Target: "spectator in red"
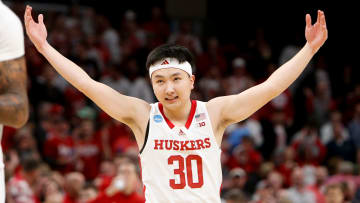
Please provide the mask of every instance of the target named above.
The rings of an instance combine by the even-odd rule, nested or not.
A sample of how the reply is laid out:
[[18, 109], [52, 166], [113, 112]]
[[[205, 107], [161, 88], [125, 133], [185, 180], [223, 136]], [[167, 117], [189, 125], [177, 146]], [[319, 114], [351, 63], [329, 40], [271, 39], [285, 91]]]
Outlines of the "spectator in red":
[[227, 70], [227, 63], [224, 55], [220, 47], [218, 39], [215, 36], [211, 37], [207, 40], [207, 50], [198, 57], [197, 62], [197, 66], [196, 73], [200, 75], [200, 76], [204, 76], [208, 70], [208, 68], [215, 66], [219, 69], [221, 75], [223, 76], [226, 74]]
[[320, 167], [317, 167], [315, 172], [316, 180], [315, 184], [313, 185], [308, 186], [308, 189], [312, 191], [315, 194], [316, 200], [317, 203], [325, 203], [324, 191], [325, 189], [325, 181], [327, 180], [328, 176], [328, 172], [326, 168], [322, 166], [318, 166]]
[[308, 122], [301, 130], [294, 135], [291, 146], [293, 147], [296, 153], [295, 161], [301, 166], [307, 164], [309, 164], [315, 166], [321, 164], [324, 159], [326, 155], [326, 149], [324, 145], [322, 143], [317, 132], [317, 129], [314, 122]]
[[115, 63], [117, 64], [121, 62], [122, 58], [122, 51], [120, 45], [120, 37], [118, 31], [113, 27], [108, 19], [102, 16], [101, 16], [96, 19], [98, 28], [100, 33], [101, 33], [101, 38], [99, 35], [99, 41], [101, 42], [102, 46], [99, 50], [104, 62], [107, 63]]
[[71, 172], [65, 176], [65, 185], [64, 187], [65, 191], [65, 195], [63, 201], [63, 203], [77, 203], [77, 202], [80, 198], [80, 194], [83, 188], [85, 183], [85, 179], [83, 175], [83, 174], [76, 172]]
[[[293, 124], [294, 116], [294, 108], [293, 103], [294, 103], [292, 94], [290, 90], [291, 89], [286, 89], [286, 90], [272, 100], [267, 104], [259, 111], [260, 117], [262, 117], [265, 119], [271, 119], [271, 116], [272, 112], [280, 110], [284, 112], [285, 122], [289, 126]], [[266, 75], [270, 75], [275, 71], [277, 67], [276, 64], [270, 63], [268, 63], [266, 69]], [[262, 82], [266, 80], [268, 78], [263, 78], [257, 82]]]
[[194, 55], [198, 56], [202, 54], [203, 50], [200, 39], [192, 32], [193, 25], [192, 21], [186, 20], [185, 20], [181, 22], [179, 27], [179, 31], [171, 34], [168, 40], [168, 43], [176, 44], [184, 46], [188, 48]]
[[67, 112], [72, 116], [74, 116], [75, 115], [77, 110], [83, 108], [85, 105], [86, 107], [86, 97], [79, 91], [72, 86], [70, 84], [64, 91], [64, 95], [68, 108], [67, 107]]
[[237, 94], [255, 85], [255, 83], [250, 74], [248, 73], [247, 68], [247, 64], [245, 59], [241, 57], [238, 57], [232, 60], [232, 75], [227, 78], [224, 84], [225, 84], [226, 94]]
[[72, 172], [75, 168], [75, 158], [74, 143], [73, 139], [69, 134], [69, 123], [61, 116], [59, 116], [52, 121], [53, 129], [48, 135], [44, 145], [44, 158], [52, 168], [59, 171], [63, 173]]
[[92, 200], [97, 197], [98, 193], [98, 192], [95, 186], [91, 184], [86, 185], [83, 189], [82, 189], [79, 201], [79, 203], [86, 203]]
[[123, 57], [126, 58], [129, 56], [133, 55], [138, 49], [142, 48], [147, 44], [146, 33], [138, 24], [137, 20], [137, 16], [135, 12], [132, 10], [126, 10], [124, 14], [121, 31], [121, 39], [122, 43]]
[[293, 148], [292, 147], [288, 147], [283, 151], [279, 151], [276, 155], [275, 157], [276, 169], [279, 173], [283, 175], [284, 179], [284, 185], [285, 187], [289, 187], [291, 182], [291, 175], [292, 171], [297, 165], [297, 163], [295, 161], [295, 152]]
[[119, 168], [117, 172], [117, 176], [112, 180], [111, 184], [105, 191], [100, 193], [94, 200], [90, 201], [90, 203], [100, 203], [104, 202], [121, 203], [125, 203], [129, 202], [136, 203], [144, 203], [145, 201], [144, 197], [136, 192], [136, 186], [139, 180], [136, 170], [136, 165], [132, 162], [124, 162]]
[[260, 153], [256, 150], [254, 149], [254, 145], [252, 139], [248, 136], [244, 136], [242, 139], [242, 143], [235, 148], [232, 155], [226, 164], [230, 169], [232, 169], [236, 167], [239, 167], [245, 170], [247, 174], [255, 173], [258, 169], [262, 161], [262, 157]]
[[35, 194], [32, 188], [33, 188], [39, 176], [40, 168], [40, 162], [37, 160], [33, 159], [29, 159], [24, 161], [23, 166], [9, 181], [7, 185], [7, 202], [18, 203], [38, 203], [40, 202], [35, 195]]
[[147, 22], [144, 23], [143, 27], [144, 29], [147, 33], [149, 40], [151, 50], [152, 49], [166, 42], [167, 39], [170, 34], [170, 30], [169, 25], [165, 20], [163, 16], [163, 12], [161, 8], [157, 7], [153, 7], [152, 10], [151, 20]]
[[114, 163], [115, 161], [108, 160], [104, 160], [101, 164], [99, 174], [93, 182], [97, 189], [98, 190], [101, 192], [103, 191], [110, 185], [113, 178], [116, 174], [117, 167], [116, 166]]
[[80, 126], [74, 129], [73, 133], [75, 140], [75, 144], [74, 146], [77, 159], [78, 157], [77, 169], [82, 172], [87, 180], [91, 180], [95, 178], [98, 174], [102, 156], [102, 146], [100, 142], [96, 139], [95, 134], [95, 130], [94, 121], [89, 119], [82, 119]]
[[125, 152], [130, 147], [137, 147], [137, 145], [135, 139], [134, 139], [130, 130], [127, 126], [113, 119], [104, 112], [100, 112], [100, 118], [101, 125], [102, 127], [98, 133], [101, 138], [101, 140], [104, 152], [106, 158], [111, 158], [118, 154]]
[[205, 100], [210, 100], [210, 99], [223, 94], [223, 87], [221, 83], [221, 74], [218, 67], [216, 66], [210, 66], [212, 67], [208, 67], [204, 77], [201, 78], [198, 85], [201, 90], [202, 93]]

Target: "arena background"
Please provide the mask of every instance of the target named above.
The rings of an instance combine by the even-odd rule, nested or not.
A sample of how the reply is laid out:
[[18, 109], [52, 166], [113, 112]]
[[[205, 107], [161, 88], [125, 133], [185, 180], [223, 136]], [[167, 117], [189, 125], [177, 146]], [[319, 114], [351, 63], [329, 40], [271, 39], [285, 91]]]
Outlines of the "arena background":
[[[124, 14], [131, 9], [136, 15], [137, 29], [148, 35], [145, 26], [151, 19], [152, 7], [159, 7], [163, 14], [163, 22], [167, 25], [168, 33], [161, 37], [161, 42], [166, 43], [171, 35], [179, 31], [182, 22], [191, 22], [191, 34], [200, 42], [201, 52], [195, 54], [199, 66], [203, 69], [218, 67], [220, 72], [208, 76], [206, 70], [197, 74], [197, 87], [193, 97], [206, 101], [215, 96], [225, 95], [232, 86], [226, 83], [234, 73], [233, 64], [235, 58], [245, 60], [247, 76], [255, 85], [269, 76], [268, 65], [279, 66], [286, 47], [304, 46], [305, 13], [311, 14], [313, 23], [316, 19], [316, 12], [318, 8], [325, 12], [329, 34], [328, 40], [313, 59], [309, 71], [300, 81], [295, 91], [289, 91], [285, 97], [289, 102], [278, 108], [268, 105], [258, 112], [253, 120], [261, 131], [256, 138], [246, 123], [229, 130], [224, 137], [223, 156], [223, 165], [224, 181], [221, 195], [223, 202], [262, 202], [266, 199], [277, 201], [292, 201], [286, 196], [298, 188], [304, 187], [309, 194], [316, 197], [315, 202], [324, 202], [328, 194], [326, 188], [340, 188], [346, 200], [350, 202], [360, 201], [360, 182], [359, 175], [360, 151], [359, 130], [360, 100], [359, 63], [358, 59], [359, 37], [356, 7], [350, 4], [326, 5], [318, 3], [295, 5], [288, 4], [251, 2], [248, 4], [230, 1], [183, 0], [153, 1], [120, 1], [116, 3], [109, 1], [38, 1], [3, 1], [14, 9], [22, 20], [25, 4], [33, 5], [35, 15], [44, 12], [46, 25], [51, 25], [61, 16], [73, 17], [69, 12], [71, 8], [77, 7], [83, 10], [90, 7], [95, 9], [96, 17], [104, 16], [117, 32], [121, 40], [120, 48], [124, 49], [124, 39], [127, 35], [124, 26]], [[17, 130], [7, 127], [2, 142], [6, 157], [8, 203], [20, 197], [28, 198], [26, 202], [89, 202], [94, 201], [143, 202], [141, 181], [134, 175], [135, 185], [129, 194], [117, 190], [112, 197], [101, 196], [120, 172], [120, 165], [126, 162], [135, 163], [136, 169], [135, 174], [139, 175], [139, 170], [134, 143], [128, 130], [114, 122], [109, 122], [108, 118], [88, 100], [83, 103], [72, 103], [71, 98], [79, 99], [79, 93], [65, 87], [44, 83], [44, 78], [59, 79], [51, 73], [47, 73], [47, 64], [34, 50], [28, 40], [26, 46], [26, 55], [28, 60], [29, 96], [32, 110], [29, 124], [22, 129]], [[97, 154], [89, 158], [86, 153], [73, 160], [62, 161], [55, 149], [59, 146], [50, 141], [59, 129], [61, 124], [68, 125], [68, 135], [72, 140], [68, 147], [74, 152], [82, 146], [106, 142], [101, 138], [107, 129], [118, 144], [117, 146], [99, 146]], [[115, 65], [115, 71], [121, 72], [128, 79], [144, 77], [146, 82], [145, 58], [151, 47], [147, 36], [145, 43], [133, 49]], [[217, 54], [225, 61], [222, 65], [203, 62], [209, 52], [207, 40], [215, 38], [218, 42]], [[277, 130], [279, 125], [285, 130], [286, 148], [281, 151], [276, 151], [276, 145], [268, 139], [277, 139], [281, 133]], [[85, 131], [89, 119], [95, 129], [88, 142], [83, 140], [79, 142], [76, 132]], [[93, 73], [98, 80], [108, 74], [108, 59], [99, 59], [103, 67]], [[339, 129], [333, 126], [340, 126], [340, 132], [347, 145], [336, 145], [335, 131]], [[86, 66], [90, 65], [78, 58], [76, 53], [62, 52], [66, 56]], [[314, 128], [313, 136], [309, 140], [300, 132], [309, 126]], [[135, 77], [129, 68], [132, 59], [136, 60], [138, 71]], [[323, 91], [325, 96], [318, 93], [318, 84], [325, 81], [328, 89]], [[65, 49], [77, 50], [76, 44], [67, 38]], [[235, 153], [249, 144], [252, 145], [245, 155]], [[23, 192], [19, 191], [21, 181], [26, 182], [27, 186]], [[92, 175], [85, 171], [91, 168], [97, 168]], [[246, 162], [240, 162], [236, 156], [246, 157]], [[101, 33], [95, 32], [96, 40], [101, 40]], [[285, 117], [283, 121], [277, 121], [276, 115]], [[215, 84], [214, 89], [206, 89], [207, 85]], [[263, 141], [258, 144], [255, 140], [260, 136]], [[57, 28], [50, 26], [49, 35]], [[53, 150], [47, 149], [46, 144], [52, 144]], [[322, 106], [324, 99], [329, 108]], [[46, 128], [47, 122], [54, 126]], [[78, 160], [84, 165], [79, 167]], [[85, 70], [94, 71], [91, 67]], [[303, 151], [311, 151], [310, 155]]]

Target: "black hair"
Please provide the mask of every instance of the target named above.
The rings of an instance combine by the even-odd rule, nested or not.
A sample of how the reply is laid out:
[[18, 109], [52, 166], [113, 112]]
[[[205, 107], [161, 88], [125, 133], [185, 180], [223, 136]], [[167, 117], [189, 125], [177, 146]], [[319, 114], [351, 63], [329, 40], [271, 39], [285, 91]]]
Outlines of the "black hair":
[[180, 63], [182, 63], [186, 61], [189, 62], [193, 70], [195, 69], [194, 57], [191, 53], [186, 47], [178, 45], [172, 44], [165, 44], [157, 47], [150, 52], [147, 58], [146, 65], [147, 70], [149, 70], [150, 66], [161, 60], [165, 58], [173, 58], [177, 59]]

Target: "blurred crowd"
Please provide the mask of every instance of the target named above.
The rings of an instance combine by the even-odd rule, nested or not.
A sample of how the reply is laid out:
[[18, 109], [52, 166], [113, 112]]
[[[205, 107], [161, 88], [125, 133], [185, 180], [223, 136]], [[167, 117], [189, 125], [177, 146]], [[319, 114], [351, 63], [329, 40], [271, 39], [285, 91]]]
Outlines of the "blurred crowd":
[[[299, 79], [288, 89], [246, 120], [228, 127], [222, 142], [222, 156], [223, 180], [221, 196], [224, 203], [247, 202], [259, 203], [286, 202], [302, 203], [349, 202], [360, 202], [360, 179], [359, 175], [360, 153], [360, 83], [356, 81], [355, 67], [344, 63], [340, 67], [332, 67], [327, 56], [322, 54], [320, 50]], [[27, 125], [20, 129], [5, 127], [1, 145], [5, 154], [7, 203], [22, 203], [43, 202], [50, 203], [145, 202], [138, 156], [139, 150], [133, 135], [128, 127], [112, 119], [81, 93], [67, 83], [36, 50], [30, 41], [26, 39], [26, 54], [28, 74], [28, 87], [31, 109], [31, 117]], [[113, 88], [123, 94], [140, 98], [151, 103], [156, 102], [145, 66], [146, 56], [153, 48], [164, 43], [175, 43], [188, 47], [196, 58], [196, 86], [192, 93], [192, 99], [206, 101], [217, 96], [236, 94], [264, 81], [278, 67], [292, 57], [305, 43], [305, 39], [301, 37], [283, 47], [273, 47], [265, 35], [266, 31], [260, 27], [256, 29], [254, 38], [246, 41], [246, 47], [240, 47], [235, 44], [223, 44], [215, 35], [195, 34], [198, 24], [193, 24], [191, 20], [176, 21], [167, 17], [161, 7], [149, 8], [149, 18], [145, 21], [138, 20], [136, 11], [128, 10], [119, 14], [118, 21], [112, 22], [105, 16], [96, 13], [95, 8], [73, 5], [65, 12], [41, 9], [48, 31], [48, 41], [65, 56], [79, 65], [93, 78]], [[22, 20], [24, 5], [13, 3], [12, 7]], [[34, 8], [35, 16], [40, 12]], [[342, 70], [334, 72], [334, 68]]]

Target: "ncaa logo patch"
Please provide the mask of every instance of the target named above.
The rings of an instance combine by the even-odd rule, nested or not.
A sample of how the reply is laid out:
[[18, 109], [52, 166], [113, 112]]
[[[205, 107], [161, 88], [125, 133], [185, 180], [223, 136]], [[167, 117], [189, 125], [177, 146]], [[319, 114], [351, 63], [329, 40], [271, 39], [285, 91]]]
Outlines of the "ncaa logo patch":
[[161, 115], [154, 115], [154, 117], [153, 118], [156, 123], [159, 123], [163, 121], [163, 119]]

